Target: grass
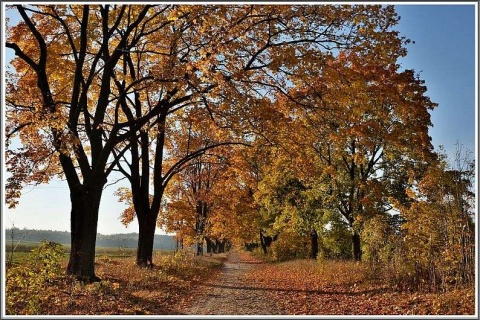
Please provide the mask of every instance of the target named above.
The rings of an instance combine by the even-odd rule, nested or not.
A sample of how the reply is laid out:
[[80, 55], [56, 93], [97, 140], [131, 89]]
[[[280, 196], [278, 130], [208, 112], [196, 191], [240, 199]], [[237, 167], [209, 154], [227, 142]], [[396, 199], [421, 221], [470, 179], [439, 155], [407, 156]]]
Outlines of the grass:
[[[120, 314], [125, 315], [148, 314], [180, 314], [183, 307], [192, 301], [195, 297], [192, 293], [192, 288], [209, 277], [219, 269], [227, 255], [219, 255], [200, 257], [194, 257], [191, 253], [183, 252], [176, 252], [155, 251], [153, 259], [155, 266], [151, 269], [143, 269], [136, 266], [134, 256], [130, 256], [115, 248], [104, 249], [96, 259], [95, 266], [96, 273], [102, 280], [96, 283], [88, 284], [80, 282], [64, 274], [68, 257], [61, 258], [59, 271], [49, 276], [47, 280], [36, 281], [36, 277], [40, 272], [29, 265], [20, 265], [10, 268], [6, 278], [11, 284], [7, 289], [7, 314], [68, 315], [105, 315]], [[33, 306], [25, 303], [27, 300], [36, 302]], [[23, 272], [12, 272], [20, 268], [24, 268]], [[16, 274], [18, 279], [12, 279]]]
[[[42, 264], [33, 264], [26, 252], [16, 252], [14, 257], [19, 260], [24, 259], [25, 264], [19, 264], [7, 270], [6, 314], [71, 315], [161, 315], [180, 314], [196, 298], [195, 293], [200, 283], [215, 277], [226, 258], [226, 254], [207, 255], [195, 258], [192, 253], [184, 251], [178, 252], [155, 251], [153, 259], [155, 266], [151, 269], [139, 269], [135, 263], [135, 250], [116, 248], [99, 248], [95, 264], [96, 274], [103, 280], [97, 283], [85, 284], [65, 275], [68, 254], [60, 259], [58, 271], [40, 279]], [[245, 275], [245, 282], [248, 286], [261, 289], [263, 298], [280, 305], [285, 314], [334, 315], [426, 315], [430, 314], [471, 315], [475, 313], [475, 285], [435, 293], [423, 292], [407, 292], [390, 285], [380, 277], [373, 277], [368, 264], [350, 261], [320, 261], [301, 259], [292, 261], [258, 263], [253, 271]]]
[[[6, 243], [5, 248], [6, 256], [6, 260], [8, 264], [11, 260], [13, 266], [24, 263], [28, 256], [31, 251], [36, 248], [42, 244], [39, 242], [34, 242], [22, 241], [19, 245], [13, 244], [14, 251], [12, 252], [12, 243]], [[136, 257], [136, 248], [126, 248], [102, 247], [96, 246], [96, 257], [99, 258], [105, 257], [116, 258], [121, 258]], [[62, 245], [64, 251], [67, 255], [70, 251], [70, 245]], [[174, 251], [160, 250], [155, 250], [156, 252], [163, 253], [170, 253]]]

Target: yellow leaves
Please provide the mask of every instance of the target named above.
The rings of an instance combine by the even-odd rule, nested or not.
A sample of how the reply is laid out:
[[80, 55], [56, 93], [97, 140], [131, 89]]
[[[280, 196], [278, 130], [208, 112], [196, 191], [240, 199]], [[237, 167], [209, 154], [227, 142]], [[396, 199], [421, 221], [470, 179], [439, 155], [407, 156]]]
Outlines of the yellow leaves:
[[323, 174], [330, 176], [334, 176], [336, 172], [336, 168], [334, 166], [330, 165], [329, 166], [325, 166], [323, 169]]
[[120, 217], [121, 223], [126, 226], [132, 222], [136, 215], [135, 210], [133, 203], [133, 201], [131, 189], [124, 187], [120, 187], [122, 188], [118, 188], [115, 192], [114, 195], [118, 197], [118, 202], [123, 202], [127, 206], [121, 214]]
[[412, 199], [416, 199], [417, 195], [417, 191], [416, 193], [412, 188], [407, 188], [406, 191], [407, 196], [411, 198]]
[[186, 5], [180, 6], [176, 5], [171, 8], [166, 18], [169, 21], [176, 21], [191, 12], [194, 12], [197, 7], [198, 9], [198, 6], [194, 6]]

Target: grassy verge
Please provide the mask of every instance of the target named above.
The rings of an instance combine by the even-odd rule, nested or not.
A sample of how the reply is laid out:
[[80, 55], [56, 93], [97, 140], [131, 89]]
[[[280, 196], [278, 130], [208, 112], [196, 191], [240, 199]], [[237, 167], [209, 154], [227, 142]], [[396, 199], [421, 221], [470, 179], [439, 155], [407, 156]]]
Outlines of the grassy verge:
[[69, 315], [121, 315], [150, 314], [159, 315], [180, 314], [183, 307], [188, 304], [195, 298], [191, 293], [194, 286], [207, 278], [221, 266], [225, 257], [220, 255], [197, 257], [185, 252], [169, 252], [155, 251], [153, 260], [155, 265], [154, 269], [140, 269], [135, 264], [135, 257], [116, 250], [109, 249], [101, 253], [96, 260], [96, 274], [103, 280], [97, 283], [89, 284], [82, 283], [64, 274], [68, 257], [64, 256], [51, 263], [53, 267], [46, 270], [42, 261], [45, 261], [45, 255], [39, 256], [25, 255], [25, 263], [14, 266], [8, 269], [6, 277], [7, 285], [6, 292], [6, 314]]

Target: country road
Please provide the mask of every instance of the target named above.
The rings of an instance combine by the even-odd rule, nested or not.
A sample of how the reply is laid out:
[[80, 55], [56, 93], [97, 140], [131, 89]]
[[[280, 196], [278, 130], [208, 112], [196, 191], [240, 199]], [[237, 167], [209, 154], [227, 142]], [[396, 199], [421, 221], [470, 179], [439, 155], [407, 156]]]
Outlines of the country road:
[[281, 308], [273, 301], [269, 300], [265, 293], [266, 289], [251, 283], [248, 278], [249, 273], [264, 266], [263, 262], [254, 258], [245, 252], [234, 251], [229, 252], [228, 258], [223, 266], [219, 276], [201, 285], [196, 299], [192, 305], [184, 311], [184, 314], [195, 315], [276, 315], [283, 314]]
[[368, 279], [358, 265], [347, 262], [335, 261], [326, 261], [321, 264], [311, 260], [296, 260], [280, 263], [265, 263], [247, 252], [234, 250], [228, 253], [228, 257], [219, 272], [209, 280], [197, 286], [191, 293], [195, 296], [194, 300], [179, 310], [179, 314], [192, 315], [230, 315], [234, 316], [249, 315], [420, 315], [443, 314], [473, 314], [475, 297], [473, 287], [444, 293], [428, 292], [413, 292], [397, 290], [386, 283]]

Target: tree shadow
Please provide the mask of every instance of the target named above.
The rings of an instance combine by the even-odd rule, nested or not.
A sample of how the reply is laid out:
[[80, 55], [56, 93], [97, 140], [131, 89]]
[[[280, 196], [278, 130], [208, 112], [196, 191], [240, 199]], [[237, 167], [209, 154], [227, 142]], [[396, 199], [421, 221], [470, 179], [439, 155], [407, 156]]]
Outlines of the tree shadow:
[[236, 263], [240, 264], [265, 264], [265, 262], [261, 261], [241, 261]]
[[219, 284], [204, 284], [204, 286], [214, 288], [220, 288], [230, 290], [260, 291], [278, 292], [293, 293], [303, 293], [325, 295], [339, 295], [356, 296], [366, 294], [376, 294], [388, 292], [388, 288], [378, 288], [359, 291], [356, 292], [352, 291], [344, 291], [322, 290], [317, 290], [295, 289], [280, 288], [270, 287], [242, 286], [235, 286]]

